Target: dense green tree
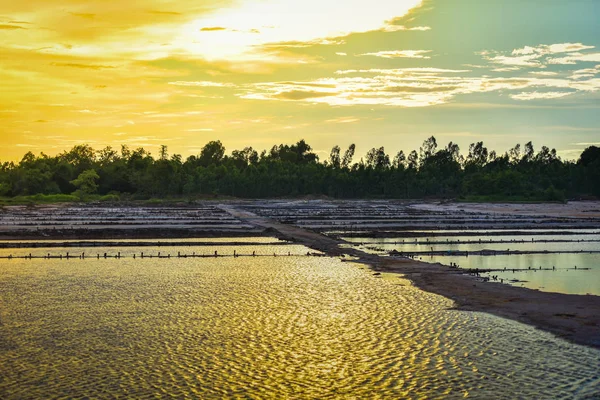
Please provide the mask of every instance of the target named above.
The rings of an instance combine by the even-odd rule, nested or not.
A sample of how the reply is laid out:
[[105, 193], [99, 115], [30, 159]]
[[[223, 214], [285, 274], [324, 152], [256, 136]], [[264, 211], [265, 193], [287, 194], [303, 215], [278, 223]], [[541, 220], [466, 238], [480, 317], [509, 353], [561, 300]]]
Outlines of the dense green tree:
[[96, 183], [99, 178], [99, 176], [95, 170], [91, 169], [81, 172], [77, 178], [71, 182], [77, 189], [75, 193], [79, 194], [81, 198], [85, 195], [95, 194], [98, 188], [98, 184]]
[[183, 161], [180, 154], [169, 156], [166, 145], [160, 148], [157, 160], [143, 148], [132, 150], [123, 145], [120, 152], [108, 147], [96, 152], [89, 145], [80, 145], [53, 157], [43, 154], [26, 153], [18, 163], [8, 162], [0, 163], [0, 196], [10, 196], [77, 192], [82, 195], [120, 193], [137, 198], [160, 196], [228, 195], [239, 197], [265, 197], [313, 195], [323, 194], [338, 198], [370, 197], [420, 198], [425, 197], [486, 197], [494, 199], [520, 199], [555, 200], [567, 197], [600, 196], [600, 148], [592, 146], [585, 150], [576, 163], [560, 160], [555, 150], [544, 146], [536, 153], [530, 141], [525, 145], [523, 155], [519, 144], [501, 156], [489, 150], [480, 142], [471, 144], [466, 159], [461, 155], [459, 147], [452, 142], [440, 149], [434, 137], [429, 137], [418, 151], [398, 152], [391, 162], [383, 147], [373, 147], [358, 163], [351, 164], [356, 149], [353, 143], [343, 154], [339, 146], [333, 147], [327, 160], [321, 164], [312, 148], [303, 139], [291, 145], [279, 144], [260, 154], [250, 147], [232, 151], [229, 156], [220, 141], [209, 141], [199, 153]]

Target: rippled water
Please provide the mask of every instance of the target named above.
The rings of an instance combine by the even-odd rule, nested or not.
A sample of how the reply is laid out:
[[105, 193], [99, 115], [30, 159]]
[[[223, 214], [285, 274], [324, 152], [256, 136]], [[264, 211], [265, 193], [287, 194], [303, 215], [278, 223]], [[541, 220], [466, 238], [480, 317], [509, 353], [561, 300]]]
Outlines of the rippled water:
[[293, 256], [287, 257], [196, 259], [46, 260], [0, 260], [0, 399], [135, 397], [139, 398], [485, 398], [595, 398], [600, 391], [600, 351], [571, 344], [528, 326], [485, 314], [453, 311], [451, 301], [416, 289], [397, 276], [376, 277], [364, 266], [335, 259]]
[[65, 258], [61, 261], [67, 262], [66, 258], [67, 254], [71, 257], [78, 257], [83, 254], [86, 259], [95, 258], [99, 257], [103, 259], [106, 252], [107, 257], [114, 257], [120, 254], [123, 257], [131, 257], [135, 254], [136, 258], [140, 258], [143, 252], [144, 257], [161, 257], [170, 256], [175, 258], [179, 255], [213, 256], [216, 250], [218, 256], [233, 256], [234, 252], [238, 255], [248, 256], [254, 254], [258, 256], [263, 256], [306, 255], [307, 251], [314, 253], [316, 252], [300, 245], [270, 245], [261, 243], [260, 246], [249, 245], [231, 246], [217, 246], [213, 247], [203, 246], [170, 246], [166, 244], [156, 247], [120, 247], [116, 246], [106, 247], [75, 248], [71, 247], [16, 249], [0, 249], [0, 257], [26, 257], [30, 255], [34, 257], [43, 257], [49, 254], [52, 258], [61, 255]]

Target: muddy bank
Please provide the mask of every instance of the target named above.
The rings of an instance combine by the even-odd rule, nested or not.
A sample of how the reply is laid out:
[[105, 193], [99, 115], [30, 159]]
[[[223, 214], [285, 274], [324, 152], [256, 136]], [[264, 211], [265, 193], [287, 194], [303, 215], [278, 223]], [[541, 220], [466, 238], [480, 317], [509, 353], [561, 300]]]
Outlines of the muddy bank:
[[201, 238], [239, 237], [258, 236], [273, 237], [272, 232], [254, 228], [241, 230], [212, 229], [208, 228], [204, 229], [184, 228], [154, 228], [141, 225], [127, 229], [100, 228], [94, 229], [52, 229], [24, 230], [16, 229], [4, 231], [0, 231], [0, 240], [38, 240], [38, 241], [59, 239], [64, 240], [128, 239], [168, 239]]
[[388, 253], [393, 256], [406, 256], [410, 257], [425, 256], [457, 256], [468, 257], [469, 255], [474, 256], [518, 255], [539, 254], [595, 254], [600, 253], [600, 250], [596, 250], [592, 251], [588, 250], [532, 250], [525, 251], [519, 250], [494, 250], [485, 249], [481, 250], [472, 250], [468, 251], [454, 250], [410, 251], [396, 251], [394, 250]]
[[414, 209], [427, 210], [437, 212], [482, 212], [488, 214], [506, 214], [516, 216], [537, 216], [541, 215], [565, 218], [600, 218], [600, 201], [570, 201], [566, 203], [529, 203], [525, 204], [519, 203], [456, 203], [452, 202], [436, 203], [431, 203], [427, 204], [423, 203], [413, 205]]
[[491, 237], [496, 236], [514, 236], [516, 242], [524, 241], [518, 237], [522, 236], [553, 236], [557, 235], [566, 236], [570, 235], [574, 236], [589, 235], [597, 235], [600, 231], [597, 224], [594, 228], [587, 230], [565, 230], [522, 230], [485, 230], [483, 235], [481, 230], [472, 230], [440, 231], [425, 230], [423, 231], [388, 231], [384, 230], [366, 231], [324, 231], [323, 233], [336, 238], [352, 237], [365, 238], [396, 238], [400, 239], [407, 238], [438, 237], [440, 236], [447, 237], [476, 237], [487, 236]]
[[462, 204], [446, 204], [385, 200], [372, 201], [356, 200], [320, 201], [257, 201], [240, 205], [245, 209], [258, 215], [273, 219], [281, 223], [294, 225], [315, 231], [332, 233], [339, 236], [350, 235], [371, 235], [375, 237], [383, 232], [388, 237], [410, 237], [407, 232], [423, 230], [456, 230], [461, 232], [476, 230], [506, 230], [510, 231], [529, 230], [567, 230], [596, 229], [600, 228], [600, 213], [595, 212], [600, 206], [598, 202], [581, 204], [553, 205], [548, 208], [543, 204], [527, 205], [526, 212], [514, 212], [516, 205], [503, 209], [490, 205], [494, 211], [488, 212], [485, 204], [466, 206]]
[[588, 295], [572, 295], [544, 292], [492, 282], [482, 282], [476, 277], [459, 272], [448, 271], [448, 267], [438, 264], [428, 264], [410, 260], [405, 261], [380, 259], [372, 265], [375, 269], [403, 274], [421, 289], [444, 296], [456, 302], [456, 309], [485, 312], [529, 324], [575, 343], [591, 346], [600, 349], [600, 297]]
[[5, 207], [0, 210], [0, 240], [21, 239], [41, 240], [46, 239], [135, 239], [158, 238], [204, 238], [254, 236], [270, 236], [264, 229], [244, 223], [212, 204], [180, 207], [142, 207], [79, 205], [43, 206], [27, 207], [21, 206]]

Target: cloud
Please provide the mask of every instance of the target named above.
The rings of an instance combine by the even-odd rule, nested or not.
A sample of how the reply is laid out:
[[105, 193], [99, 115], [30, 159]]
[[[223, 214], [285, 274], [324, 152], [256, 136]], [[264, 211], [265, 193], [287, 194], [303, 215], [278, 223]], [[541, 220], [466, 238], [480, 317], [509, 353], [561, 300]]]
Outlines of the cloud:
[[279, 84], [284, 85], [291, 85], [304, 87], [315, 88], [335, 88], [336, 86], [335, 84], [331, 83], [310, 82], [292, 81], [284, 81], [279, 83]]
[[515, 66], [530, 67], [541, 67], [542, 63], [539, 61], [540, 55], [538, 54], [526, 54], [528, 55], [516, 56], [506, 56], [500, 55], [492, 57], [488, 57], [487, 60], [493, 63], [505, 65]]
[[399, 75], [412, 74], [425, 74], [454, 73], [458, 73], [471, 72], [468, 70], [458, 70], [438, 68], [424, 67], [418, 68], [409, 68], [387, 69], [364, 69], [358, 70], [354, 69], [346, 70], [341, 70], [335, 71], [335, 75], [342, 75], [362, 73], [379, 74]]
[[353, 117], [338, 117], [340, 118], [329, 119], [324, 122], [329, 123], [335, 123], [342, 124], [359, 122], [360, 120], [359, 118]]
[[594, 48], [594, 46], [588, 46], [581, 43], [561, 43], [563, 44], [541, 45], [535, 47], [527, 46], [512, 51], [512, 54], [516, 56], [521, 55], [542, 54], [553, 54], [569, 52], [575, 52]]
[[430, 87], [422, 86], [390, 86], [384, 89], [386, 92], [407, 93], [427, 93], [444, 92], [453, 91], [459, 89], [459, 86], [434, 86]]
[[69, 14], [73, 16], [82, 18], [87, 19], [94, 19], [96, 16], [96, 14], [92, 13], [78, 13], [70, 12]]
[[202, 32], [209, 32], [220, 31], [224, 31], [228, 29], [224, 27], [204, 27], [199, 30]]
[[0, 30], [9, 30], [26, 29], [20, 26], [7, 24], [0, 24]]
[[387, 32], [408, 31], [426, 31], [431, 30], [431, 27], [425, 26], [420, 26], [408, 28], [402, 25], [396, 25], [390, 24], [392, 25], [387, 25], [380, 29], [382, 31]]
[[[509, 54], [503, 52], [485, 51], [480, 53], [482, 57], [491, 63], [517, 67], [526, 67], [543, 68], [550, 64], [574, 64], [585, 61], [594, 62], [600, 62], [600, 53], [583, 53], [581, 52], [596, 48], [593, 46], [585, 45], [581, 43], [561, 43], [558, 44], [531, 46], [515, 49]], [[564, 57], [552, 57], [558, 54], [568, 54]]]
[[337, 94], [335, 93], [322, 92], [314, 91], [293, 90], [291, 91], [286, 91], [277, 93], [272, 96], [275, 98], [289, 100], [304, 100], [324, 97], [329, 96], [334, 96]]
[[534, 75], [547, 76], [557, 76], [558, 74], [557, 72], [547, 71], [530, 71], [529, 73]]
[[578, 53], [574, 53], [562, 58], [552, 58], [548, 60], [548, 64], [564, 64], [562, 65], [571, 64], [576, 64], [579, 62], [600, 62], [600, 52], [596, 53], [590, 53], [586, 54]]
[[171, 11], [152, 10], [146, 12], [149, 14], [160, 15], [166, 15], [177, 16], [182, 15], [182, 13]]
[[373, 56], [385, 58], [411, 58], [428, 59], [431, 57], [424, 55], [431, 52], [430, 50], [394, 50], [392, 51], [383, 51], [368, 53], [361, 54], [361, 56]]
[[581, 146], [600, 146], [600, 142], [582, 142], [578, 143], [574, 143], [574, 145]]
[[303, 41], [292, 41], [280, 42], [269, 44], [265, 44], [259, 47], [265, 49], [273, 49], [296, 48], [306, 48], [315, 46], [320, 45], [341, 45], [345, 44], [345, 41], [341, 39], [315, 39], [317, 40]]
[[115, 68], [114, 66], [106, 65], [85, 64], [79, 63], [70, 63], [54, 62], [49, 65], [60, 67], [66, 67], [84, 69], [91, 69], [95, 70], [106, 69], [110, 69]]
[[520, 92], [522, 93], [510, 95], [510, 97], [516, 100], [528, 101], [529, 100], [551, 99], [555, 99], [563, 97], [568, 96], [575, 92]]
[[[499, 92], [508, 94], [511, 99], [520, 101], [531, 100], [547, 100], [556, 99], [577, 93], [592, 93], [600, 90], [600, 79], [585, 79], [579, 80], [555, 77], [492, 77], [487, 75], [479, 76], [462, 76], [461, 70], [450, 70], [431, 68], [403, 68], [395, 69], [337, 70], [336, 77], [324, 78], [302, 82], [289, 81], [285, 82], [269, 82], [245, 85], [239, 88], [244, 92], [239, 96], [246, 99], [267, 100], [282, 100], [329, 104], [333, 106], [350, 105], [381, 105], [405, 107], [424, 107], [448, 103], [457, 97], [473, 94]], [[319, 88], [319, 90], [306, 90], [307, 87]]]
[[[85, 2], [49, 0], [33, 0], [26, 2], [12, 2], [9, 15], [31, 15], [34, 23], [45, 29], [30, 29], [36, 33], [16, 45], [31, 51], [52, 53], [57, 55], [99, 58], [107, 57], [122, 60], [155, 60], [180, 56], [211, 61], [219, 60], [235, 64], [238, 70], [252, 70], [262, 73], [273, 72], [260, 64], [295, 64], [315, 61], [310, 56], [286, 53], [278, 50], [325, 45], [338, 45], [344, 43], [343, 38], [354, 33], [382, 30], [390, 19], [407, 15], [413, 9], [422, 5], [423, 0], [374, 0], [368, 3], [360, 0], [348, 0], [342, 8], [335, 0], [282, 0], [198, 2], [194, 0], [121, 2], [117, 5], [110, 2]], [[1, 23], [0, 29], [9, 30], [26, 29], [17, 24]], [[426, 26], [396, 28], [407, 30], [427, 30]], [[176, 5], [176, 10], [162, 10], [161, 6]], [[72, 16], [65, 24], [65, 14]], [[65, 47], [60, 43], [69, 43], [71, 47]], [[66, 8], [65, 12], [55, 11]], [[244, 60], [249, 66], [243, 66]]]
[[[328, 39], [338, 43], [338, 39], [357, 33], [385, 30], [390, 19], [407, 15], [409, 11], [422, 5], [423, 0], [375, 0], [368, 2], [361, 0], [347, 0], [342, 6], [337, 0], [264, 0], [238, 2], [234, 5], [222, 7], [214, 12], [205, 14], [183, 26], [181, 34], [172, 44], [179, 48], [211, 60], [243, 60], [259, 56], [264, 46], [301, 45], [302, 43], [315, 44], [326, 44]], [[229, 27], [218, 35], [203, 35], [201, 29], [207, 27]], [[248, 35], [249, 30], [257, 33]]]
[[169, 85], [181, 86], [198, 87], [235, 87], [235, 85], [231, 83], [225, 83], [209, 81], [176, 81], [172, 82], [168, 82]]
[[600, 73], [600, 65], [598, 65], [594, 68], [587, 68], [573, 71], [571, 75], [571, 78], [576, 80], [592, 78], [596, 75]]

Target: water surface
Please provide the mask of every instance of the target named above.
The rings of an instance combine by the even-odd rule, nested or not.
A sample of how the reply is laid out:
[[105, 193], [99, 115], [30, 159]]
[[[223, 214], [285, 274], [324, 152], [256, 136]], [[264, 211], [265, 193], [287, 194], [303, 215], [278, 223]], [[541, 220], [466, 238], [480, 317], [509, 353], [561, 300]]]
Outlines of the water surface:
[[[138, 398], [457, 398], [592, 398], [600, 392], [600, 351], [572, 344], [525, 325], [485, 314], [454, 311], [450, 300], [418, 290], [398, 276], [375, 277], [367, 267], [330, 258], [286, 257], [194, 259], [9, 260], [0, 260], [0, 399], [133, 397]], [[287, 253], [284, 245], [276, 248]]]

